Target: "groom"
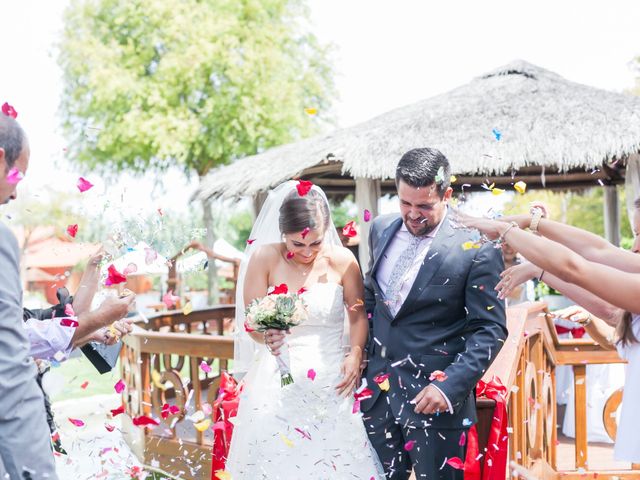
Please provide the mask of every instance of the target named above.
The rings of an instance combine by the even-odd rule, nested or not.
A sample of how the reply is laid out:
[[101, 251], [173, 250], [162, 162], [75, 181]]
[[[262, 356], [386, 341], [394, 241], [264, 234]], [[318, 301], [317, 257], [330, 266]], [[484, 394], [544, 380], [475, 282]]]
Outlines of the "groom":
[[401, 159], [396, 170], [396, 181], [401, 213], [379, 217], [372, 223], [370, 235], [370, 265], [365, 280], [365, 306], [370, 318], [369, 361], [364, 375], [373, 394], [362, 402], [363, 419], [371, 441], [384, 467], [388, 479], [406, 480], [414, 469], [417, 480], [463, 479], [464, 471], [444, 462], [454, 457], [465, 460], [467, 430], [476, 420], [474, 388], [500, 349], [507, 335], [504, 305], [494, 290], [503, 267], [501, 251], [489, 242], [479, 246], [474, 244], [471, 232], [452, 228], [449, 222], [448, 204], [452, 194], [449, 162], [441, 152], [430, 147], [408, 151]]

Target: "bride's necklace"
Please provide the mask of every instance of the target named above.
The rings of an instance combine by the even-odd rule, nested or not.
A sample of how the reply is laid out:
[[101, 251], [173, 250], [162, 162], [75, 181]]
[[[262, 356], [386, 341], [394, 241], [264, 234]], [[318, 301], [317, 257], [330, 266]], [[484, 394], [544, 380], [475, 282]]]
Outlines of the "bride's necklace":
[[290, 262], [295, 265], [295, 270], [303, 276], [307, 276], [308, 274], [313, 268], [316, 259], [307, 266], [308, 267], [301, 268], [299, 263], [292, 259], [291, 258]]

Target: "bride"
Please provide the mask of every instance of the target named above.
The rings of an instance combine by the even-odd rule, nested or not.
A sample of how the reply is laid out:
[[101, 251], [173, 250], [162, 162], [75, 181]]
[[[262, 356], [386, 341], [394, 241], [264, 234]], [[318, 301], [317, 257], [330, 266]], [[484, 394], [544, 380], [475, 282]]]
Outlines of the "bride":
[[[383, 470], [368, 439], [358, 410], [354, 408], [354, 390], [360, 377], [360, 366], [368, 331], [368, 322], [363, 304], [364, 292], [361, 274], [355, 258], [339, 241], [324, 193], [314, 185], [307, 193], [301, 183], [290, 181], [281, 185], [271, 192], [252, 230], [245, 262], [241, 267], [238, 283], [234, 372], [237, 377], [244, 373], [245, 387], [240, 399], [238, 414], [232, 420], [234, 428], [226, 469], [234, 480], [248, 479], [289, 480], [301, 478], [328, 479], [383, 479]], [[285, 283], [291, 293], [304, 289], [301, 295], [307, 307], [308, 317], [305, 322], [287, 332], [276, 330], [246, 333], [243, 327], [245, 308], [252, 300], [263, 297], [274, 287]], [[289, 354], [289, 363], [294, 383], [282, 387], [276, 359], [286, 342]], [[344, 329], [349, 333], [350, 352], [345, 356], [343, 346]]]

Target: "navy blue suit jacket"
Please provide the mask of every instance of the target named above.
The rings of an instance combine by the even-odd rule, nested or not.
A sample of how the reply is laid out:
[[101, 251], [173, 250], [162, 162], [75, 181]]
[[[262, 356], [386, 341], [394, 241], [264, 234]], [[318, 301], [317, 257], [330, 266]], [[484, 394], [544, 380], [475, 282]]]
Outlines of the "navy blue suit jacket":
[[[390, 311], [376, 279], [378, 268], [388, 246], [402, 224], [402, 220], [397, 214], [377, 217], [372, 224], [370, 234], [370, 265], [365, 280], [365, 306], [370, 318], [370, 336], [367, 348], [369, 361], [364, 375], [373, 393], [372, 398], [362, 401], [362, 411], [366, 414], [382, 392], [372, 379], [379, 374], [390, 374], [390, 388], [386, 396], [392, 413], [402, 425], [410, 424], [419, 428], [461, 428], [476, 420], [474, 388], [502, 346], [507, 335], [504, 301], [498, 300], [495, 288], [504, 265], [501, 250], [491, 243], [485, 243], [479, 248], [463, 248], [464, 243], [472, 240], [472, 232], [460, 229], [454, 229], [446, 216], [432, 243], [407, 298], [395, 316]], [[426, 415], [414, 413], [414, 406], [408, 402], [430, 382], [429, 377], [434, 370], [444, 371], [447, 376], [446, 380], [436, 382], [437, 387], [448, 397], [454, 410], [453, 414]]]

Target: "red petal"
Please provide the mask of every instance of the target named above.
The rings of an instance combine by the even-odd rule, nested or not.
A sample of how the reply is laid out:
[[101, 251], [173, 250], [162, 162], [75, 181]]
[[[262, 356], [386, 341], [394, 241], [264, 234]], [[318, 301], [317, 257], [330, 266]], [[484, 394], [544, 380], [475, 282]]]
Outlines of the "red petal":
[[309, 234], [310, 230], [310, 228], [309, 227], [305, 227], [303, 231], [301, 233], [302, 238], [305, 239], [305, 237]]
[[373, 379], [376, 384], [380, 384], [382, 383], [389, 378], [390, 374], [380, 374], [376, 376]]
[[78, 224], [68, 225], [66, 232], [73, 238], [75, 238], [77, 234], [78, 230]]
[[61, 326], [70, 327], [78, 327], [79, 323], [79, 322], [71, 318], [61, 318], [60, 320], [60, 324]]
[[112, 263], [108, 268], [108, 277], [105, 282], [105, 286], [108, 286], [126, 282], [126, 277], [122, 274], [116, 270], [115, 266]]
[[455, 469], [463, 469], [464, 467], [464, 462], [458, 457], [452, 457], [446, 461], [446, 463]]
[[288, 251], [286, 255], [287, 260], [288, 259], [291, 259], [296, 255], [292, 252]]
[[114, 386], [116, 393], [122, 393], [124, 390], [126, 386], [123, 380], [121, 378]]
[[303, 180], [299, 180], [299, 181], [296, 187], [298, 192], [300, 196], [305, 196], [310, 191], [313, 186], [313, 182]]
[[354, 393], [354, 396], [356, 400], [361, 400], [369, 398], [373, 395], [373, 391], [372, 390], [368, 388], [364, 388], [361, 392], [357, 393], [359, 392]]
[[249, 239], [245, 242], [250, 245], [254, 243], [255, 241], [255, 239]]
[[308, 290], [304, 287], [301, 287], [297, 292], [298, 295], [300, 295], [307, 291]]
[[135, 416], [132, 420], [132, 421], [135, 426], [159, 425], [159, 422], [154, 419], [144, 415], [136, 417]]
[[89, 383], [90, 382], [86, 381], [82, 383], [81, 386], [82, 389], [86, 389], [89, 384]]
[[82, 193], [92, 188], [94, 185], [90, 182], [82, 177], [80, 177], [77, 183], [77, 187], [81, 193]]
[[404, 448], [405, 451], [410, 451], [413, 449], [416, 442], [415, 440], [410, 440], [405, 443]]
[[110, 432], [114, 431], [115, 428], [116, 427], [109, 424], [105, 423], [105, 426], [106, 430]]
[[124, 405], [121, 406], [115, 409], [111, 409], [110, 411], [112, 416], [114, 417], [120, 414], [123, 414], [125, 410]]
[[270, 295], [283, 294], [287, 294], [288, 292], [288, 286], [284, 283], [274, 287], [273, 291], [270, 292]]
[[15, 110], [13, 106], [12, 106], [6, 102], [2, 105], [2, 113], [6, 115], [15, 119], [18, 115], [17, 111]]
[[70, 418], [68, 418], [68, 419], [71, 423], [77, 427], [81, 427], [85, 425], [85, 424], [82, 420]]
[[365, 222], [369, 222], [371, 219], [371, 212], [365, 208], [363, 217]]
[[349, 238], [354, 237], [358, 234], [355, 228], [354, 221], [351, 221], [344, 225], [342, 232], [344, 236]]

